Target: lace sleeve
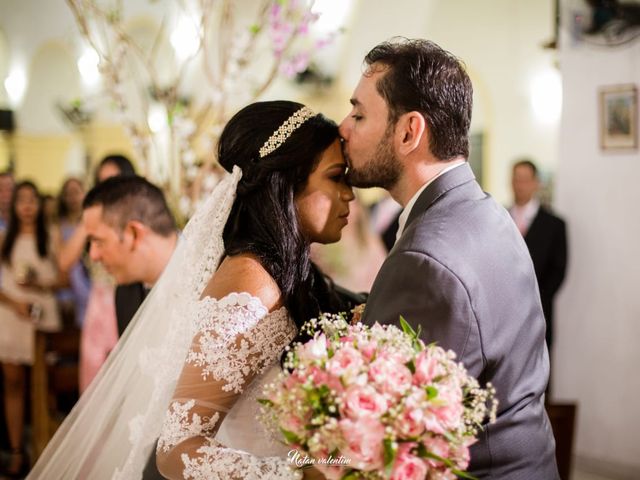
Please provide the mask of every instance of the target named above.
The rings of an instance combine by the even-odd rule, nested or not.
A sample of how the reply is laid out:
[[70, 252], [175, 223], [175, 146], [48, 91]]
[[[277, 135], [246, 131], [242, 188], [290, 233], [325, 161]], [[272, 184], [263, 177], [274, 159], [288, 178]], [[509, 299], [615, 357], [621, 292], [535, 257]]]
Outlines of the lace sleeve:
[[221, 300], [207, 298], [200, 302], [196, 315], [197, 333], [194, 338], [168, 410], [157, 447], [158, 465], [163, 475], [171, 479], [301, 479], [301, 473], [290, 466], [286, 459], [278, 457], [258, 457], [246, 452], [223, 445], [214, 438], [225, 416], [254, 378], [279, 359], [281, 352], [295, 334], [295, 329], [286, 315], [269, 314], [260, 300], [247, 294], [229, 294]]

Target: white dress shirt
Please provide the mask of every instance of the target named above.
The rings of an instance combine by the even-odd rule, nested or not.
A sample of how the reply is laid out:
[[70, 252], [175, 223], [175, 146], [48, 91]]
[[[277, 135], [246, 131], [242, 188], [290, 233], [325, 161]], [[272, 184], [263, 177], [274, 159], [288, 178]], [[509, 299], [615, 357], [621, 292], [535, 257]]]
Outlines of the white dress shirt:
[[467, 162], [462, 160], [457, 163], [451, 165], [444, 169], [420, 188], [409, 201], [400, 216], [398, 221], [399, 227], [396, 236], [396, 243], [401, 236], [404, 230], [407, 221], [413, 207], [423, 191], [435, 180], [440, 176], [449, 171], [466, 163]]
[[513, 205], [509, 210], [509, 212], [519, 230], [524, 237], [537, 214], [540, 207], [539, 199], [533, 198], [523, 206]]

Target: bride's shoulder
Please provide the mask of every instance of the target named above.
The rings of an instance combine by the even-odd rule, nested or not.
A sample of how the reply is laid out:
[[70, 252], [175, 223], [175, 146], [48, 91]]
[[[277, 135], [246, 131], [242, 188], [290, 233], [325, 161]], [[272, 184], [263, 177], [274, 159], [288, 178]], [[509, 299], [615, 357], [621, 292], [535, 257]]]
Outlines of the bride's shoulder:
[[280, 290], [276, 282], [266, 270], [255, 256], [248, 254], [238, 254], [224, 259], [204, 290], [203, 297], [209, 296], [213, 298], [220, 299], [234, 292], [245, 292], [260, 299], [264, 306], [270, 311], [282, 306], [282, 298]]

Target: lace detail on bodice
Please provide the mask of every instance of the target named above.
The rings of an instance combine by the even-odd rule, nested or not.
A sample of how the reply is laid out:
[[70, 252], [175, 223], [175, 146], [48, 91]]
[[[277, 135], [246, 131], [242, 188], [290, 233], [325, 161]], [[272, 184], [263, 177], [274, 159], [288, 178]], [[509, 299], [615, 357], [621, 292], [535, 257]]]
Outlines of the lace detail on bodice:
[[232, 293], [221, 299], [205, 298], [199, 301], [192, 311], [195, 334], [186, 358], [183, 370], [158, 443], [158, 454], [169, 459], [172, 478], [205, 479], [290, 479], [302, 477], [283, 457], [260, 457], [243, 450], [241, 445], [226, 446], [214, 439], [224, 417], [240, 399], [246, 400], [245, 395], [252, 391], [253, 382], [269, 367], [277, 363], [284, 349], [296, 335], [296, 327], [284, 307], [270, 313], [259, 299], [247, 293]]
[[[203, 299], [204, 308], [199, 310], [202, 314], [197, 319], [199, 333], [196, 338], [199, 349], [191, 348], [186, 361], [201, 368], [204, 381], [210, 375], [216, 380], [223, 380], [226, 384], [221, 388], [228, 392], [241, 393], [248, 374], [258, 375], [279, 358], [283, 349], [295, 336], [295, 329], [284, 307], [268, 315], [267, 310], [258, 299], [247, 294], [232, 293], [220, 301], [210, 298]], [[251, 331], [250, 337], [245, 335]]]

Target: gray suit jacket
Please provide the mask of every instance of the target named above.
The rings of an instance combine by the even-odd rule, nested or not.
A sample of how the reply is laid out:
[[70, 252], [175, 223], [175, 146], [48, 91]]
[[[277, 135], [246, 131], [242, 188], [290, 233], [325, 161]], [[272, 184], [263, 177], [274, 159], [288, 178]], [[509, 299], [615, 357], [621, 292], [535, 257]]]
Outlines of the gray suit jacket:
[[506, 480], [554, 480], [559, 478], [555, 458], [555, 441], [544, 407], [544, 395], [549, 373], [548, 355], [545, 343], [545, 323], [532, 262], [525, 243], [506, 210], [480, 189], [469, 166], [465, 164], [441, 175], [423, 191], [412, 209], [402, 236], [391, 251], [375, 280], [363, 317], [365, 323], [397, 323], [401, 314], [414, 328], [421, 326], [423, 340], [427, 343], [435, 341], [441, 346], [454, 351], [470, 373], [483, 384], [490, 382], [495, 386], [499, 401], [497, 421], [482, 432], [478, 442], [471, 449], [470, 473], [476, 477]]

